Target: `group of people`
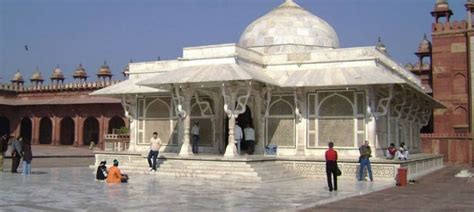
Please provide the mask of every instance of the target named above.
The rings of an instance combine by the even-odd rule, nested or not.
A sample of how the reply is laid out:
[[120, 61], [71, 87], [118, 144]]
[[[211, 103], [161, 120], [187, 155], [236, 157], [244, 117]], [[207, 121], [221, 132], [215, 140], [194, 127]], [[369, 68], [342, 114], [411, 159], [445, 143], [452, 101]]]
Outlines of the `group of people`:
[[388, 149], [386, 150], [385, 155], [387, 159], [394, 159], [398, 158], [400, 160], [407, 160], [408, 158], [409, 152], [406, 147], [404, 142], [401, 142], [399, 146], [399, 148], [396, 148], [394, 143], [391, 143]]
[[[250, 124], [246, 124], [245, 128], [243, 129], [239, 126], [238, 121], [235, 122], [234, 131], [234, 140], [237, 150], [238, 154], [241, 154], [241, 151], [242, 141], [244, 141], [248, 147], [248, 154], [250, 155], [254, 154], [255, 150], [255, 146], [256, 142], [255, 137], [255, 131]], [[191, 127], [192, 143], [192, 151], [194, 154], [198, 154], [198, 149], [200, 134], [199, 122], [194, 122], [194, 124], [192, 128]]]
[[108, 169], [107, 169], [106, 165], [106, 161], [101, 161], [100, 164], [97, 169], [96, 175], [96, 179], [99, 180], [104, 181], [104, 180], [108, 183], [116, 184], [117, 183], [124, 183], [128, 182], [129, 177], [125, 174], [122, 174], [119, 168], [118, 169], [119, 162], [116, 158], [113, 162], [113, 166]]
[[14, 138], [13, 136], [3, 135], [0, 139], [0, 148], [1, 152], [0, 157], [0, 171], [3, 171], [3, 158], [9, 147], [11, 147], [11, 152], [12, 162], [11, 173], [18, 173], [17, 171], [20, 164], [22, 157], [23, 159], [23, 166], [22, 175], [31, 175], [31, 164], [33, 157], [30, 140], [21, 138], [23, 137]]
[[[338, 158], [337, 153], [334, 149], [334, 143], [329, 141], [328, 145], [328, 149], [325, 154], [327, 180], [329, 191], [337, 191], [337, 176], [341, 174], [337, 164], [337, 160]], [[368, 174], [370, 181], [373, 181], [372, 169], [371, 168], [370, 157], [372, 157], [372, 152], [368, 141], [366, 140], [363, 145], [360, 146], [359, 151], [360, 152], [359, 163], [360, 167], [358, 171], [358, 180], [363, 181], [365, 177], [365, 170], [367, 169]], [[397, 158], [401, 160], [408, 160], [408, 151], [406, 147], [404, 142], [401, 142], [398, 150], [392, 142], [386, 152], [387, 159], [392, 159]]]
[[[129, 178], [127, 174], [122, 174], [120, 169], [118, 168], [119, 162], [116, 158], [113, 162], [113, 166], [107, 169], [106, 165], [106, 161], [101, 161], [97, 168], [96, 177], [97, 180], [106, 180], [107, 183], [127, 183]], [[157, 158], [159, 154], [159, 151], [162, 145], [162, 141], [158, 136], [158, 132], [153, 132], [152, 136], [150, 139], [150, 144], [149, 151], [147, 159], [150, 169], [149, 170], [154, 172], [157, 168]]]

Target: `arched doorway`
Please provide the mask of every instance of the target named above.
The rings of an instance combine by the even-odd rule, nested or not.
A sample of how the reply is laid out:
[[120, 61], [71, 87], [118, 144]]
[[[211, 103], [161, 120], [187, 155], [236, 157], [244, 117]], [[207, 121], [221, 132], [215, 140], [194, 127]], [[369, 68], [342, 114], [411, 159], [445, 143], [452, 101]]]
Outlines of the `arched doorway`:
[[10, 131], [10, 122], [8, 118], [4, 117], [0, 117], [0, 136], [5, 135], [9, 135]]
[[52, 142], [52, 123], [50, 118], [48, 117], [43, 117], [40, 121], [40, 125], [39, 140], [40, 144], [51, 144]]
[[[243, 131], [243, 130], [247, 125], [248, 123], [251, 127], [255, 128], [255, 126], [253, 126], [253, 123], [251, 111], [249, 107], [247, 105], [246, 108], [245, 112], [239, 115], [236, 119], [236, 124], [238, 124], [242, 129], [242, 133]], [[229, 119], [228, 119], [227, 115], [225, 115], [224, 126], [225, 128], [224, 133], [225, 131], [224, 136], [225, 144], [221, 152], [223, 153], [224, 152], [226, 147], [228, 144], [228, 123]], [[244, 141], [242, 141], [241, 144], [241, 150], [248, 150], [248, 147]]]
[[62, 119], [60, 123], [60, 144], [65, 145], [73, 145], [74, 143], [75, 132], [74, 128], [75, 128], [74, 120], [70, 117], [66, 117]]
[[89, 145], [91, 141], [93, 141], [97, 144], [98, 144], [99, 136], [99, 123], [96, 118], [92, 117], [88, 117], [84, 122], [83, 129], [83, 141], [84, 145]]
[[123, 119], [117, 116], [114, 116], [109, 122], [108, 133], [110, 134], [114, 132], [114, 130], [121, 129], [119, 128], [125, 127], [125, 123]]
[[24, 117], [21, 122], [20, 131], [20, 137], [24, 138], [23, 139], [23, 140], [27, 140], [31, 141], [32, 135], [32, 123], [29, 117]]

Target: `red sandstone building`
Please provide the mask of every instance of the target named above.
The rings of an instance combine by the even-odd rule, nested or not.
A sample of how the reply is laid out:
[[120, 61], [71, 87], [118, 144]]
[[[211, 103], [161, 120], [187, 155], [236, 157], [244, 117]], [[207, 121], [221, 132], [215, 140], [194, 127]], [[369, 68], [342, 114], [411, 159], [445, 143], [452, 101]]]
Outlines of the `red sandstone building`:
[[420, 77], [425, 88], [425, 91], [444, 104], [447, 108], [434, 111], [432, 125], [428, 128], [423, 129], [425, 133], [422, 137], [422, 144], [424, 152], [444, 154], [446, 162], [465, 164], [474, 164], [473, 154], [474, 150], [473, 140], [471, 134], [474, 130], [473, 96], [474, 58], [474, 32], [472, 20], [472, 15], [474, 11], [474, 0], [468, 0], [465, 4], [467, 14], [466, 20], [456, 21], [451, 20], [453, 12], [449, 7], [448, 0], [437, 0], [434, 9], [430, 14], [435, 18], [432, 27], [432, 43], [427, 40], [426, 35], [415, 53], [418, 57], [418, 62], [414, 64], [407, 64], [407, 68]]
[[64, 83], [65, 78], [58, 66], [53, 71], [50, 84], [43, 84], [44, 80], [38, 69], [31, 77], [29, 85], [25, 85], [23, 78], [18, 70], [9, 84], [0, 84], [0, 134], [9, 134], [16, 137], [20, 136], [30, 140], [35, 144], [68, 145], [80, 146], [89, 145], [91, 141], [102, 146], [104, 134], [112, 133], [115, 128], [128, 127], [128, 121], [125, 117], [120, 101], [112, 98], [94, 97], [87, 95], [93, 91], [117, 83], [111, 80], [112, 75], [108, 66], [104, 63], [100, 68], [97, 74], [98, 80], [93, 82], [87, 81], [88, 76], [81, 64], [75, 71], [73, 77], [75, 82], [69, 83]]

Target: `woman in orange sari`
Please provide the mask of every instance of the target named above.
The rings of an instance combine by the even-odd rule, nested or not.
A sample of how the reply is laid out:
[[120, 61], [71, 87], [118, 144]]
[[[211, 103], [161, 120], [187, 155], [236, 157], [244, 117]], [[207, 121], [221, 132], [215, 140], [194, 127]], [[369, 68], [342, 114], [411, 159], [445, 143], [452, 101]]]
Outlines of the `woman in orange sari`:
[[121, 172], [119, 168], [118, 167], [119, 162], [115, 159], [113, 162], [113, 166], [109, 169], [107, 179], [107, 183], [126, 183], [128, 180], [128, 175], [124, 174], [121, 174]]

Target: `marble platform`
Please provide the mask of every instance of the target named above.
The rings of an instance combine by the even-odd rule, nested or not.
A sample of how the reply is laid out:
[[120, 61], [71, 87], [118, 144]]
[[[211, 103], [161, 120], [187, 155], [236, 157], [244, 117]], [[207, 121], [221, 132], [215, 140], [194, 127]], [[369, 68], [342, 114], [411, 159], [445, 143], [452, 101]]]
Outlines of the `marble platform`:
[[[95, 152], [96, 161], [94, 166], [98, 165], [100, 161], [106, 160], [109, 165], [114, 159], [118, 159], [124, 169], [130, 172], [179, 178], [183, 177], [202, 178], [217, 180], [229, 175], [237, 181], [268, 181], [289, 180], [304, 177], [325, 177], [325, 162], [323, 158], [313, 157], [275, 156], [257, 155], [243, 155], [239, 157], [227, 158], [221, 155], [203, 154], [195, 155], [187, 157], [182, 157], [174, 153], [166, 153], [160, 154], [158, 162], [160, 165], [160, 170], [156, 173], [149, 172], [145, 153], [109, 152]], [[371, 159], [374, 178], [381, 178], [390, 180], [394, 180], [397, 174], [399, 168], [404, 167], [408, 169], [408, 179], [416, 179], [439, 169], [443, 167], [443, 159], [441, 155], [419, 153], [411, 155], [410, 160], [405, 161], [376, 158]], [[342, 177], [356, 179], [359, 167], [359, 162], [355, 159], [339, 159], [338, 164], [343, 173]]]
[[7, 172], [0, 173], [0, 209], [7, 211], [123, 211], [292, 211], [364, 194], [394, 186], [393, 181], [378, 179], [373, 182], [360, 182], [350, 179], [339, 179], [339, 190], [335, 192], [328, 192], [325, 178], [308, 178], [272, 183], [251, 183], [231, 184], [221, 181], [196, 180], [162, 179], [154, 176], [138, 174], [130, 174], [131, 181], [127, 184], [111, 185], [94, 180], [94, 170], [90, 168], [33, 168], [33, 174], [29, 176], [24, 176]]

